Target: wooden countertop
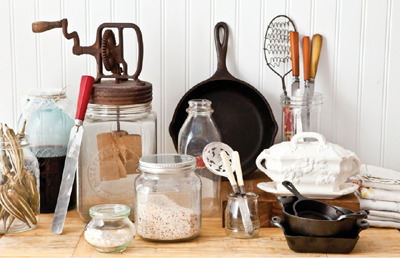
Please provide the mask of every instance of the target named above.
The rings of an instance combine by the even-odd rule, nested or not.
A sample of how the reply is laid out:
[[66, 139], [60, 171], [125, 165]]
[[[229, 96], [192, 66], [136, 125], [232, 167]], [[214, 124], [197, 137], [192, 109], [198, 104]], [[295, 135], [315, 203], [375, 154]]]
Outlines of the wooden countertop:
[[261, 257], [284, 257], [288, 256], [297, 257], [338, 257], [342, 256], [371, 257], [400, 257], [400, 232], [395, 229], [389, 229], [371, 228], [361, 232], [359, 240], [352, 253], [348, 255], [322, 254], [305, 254], [292, 252], [287, 245], [285, 238], [281, 230], [277, 228], [262, 228], [259, 237], [255, 239], [243, 240], [226, 237], [224, 230], [221, 226], [221, 218], [203, 219], [203, 227], [199, 237], [187, 242], [177, 243], [156, 243], [144, 241], [138, 237], [127, 248], [122, 254], [102, 254], [95, 251], [91, 246], [87, 244], [83, 236], [83, 232], [85, 225], [78, 217], [75, 209], [68, 212], [63, 234], [57, 235], [50, 232], [53, 214], [41, 214], [38, 228], [27, 232], [0, 236], [0, 257]]

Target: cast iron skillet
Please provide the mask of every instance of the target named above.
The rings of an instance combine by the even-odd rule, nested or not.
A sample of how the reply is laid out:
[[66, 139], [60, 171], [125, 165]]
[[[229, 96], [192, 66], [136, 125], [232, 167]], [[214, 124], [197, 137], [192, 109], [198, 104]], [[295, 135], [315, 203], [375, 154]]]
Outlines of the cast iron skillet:
[[[229, 32], [227, 24], [223, 22], [219, 22], [215, 27], [214, 33], [216, 49], [218, 60], [218, 67], [214, 75], [209, 79], [198, 84], [189, 90], [181, 99], [176, 108], [169, 128], [169, 132], [174, 144], [176, 151], [178, 148], [178, 134], [187, 116], [186, 110], [188, 106], [188, 101], [194, 99], [207, 99], [212, 101], [212, 107], [214, 110], [213, 117], [220, 131], [222, 137], [222, 141], [240, 153], [243, 175], [247, 175], [256, 170], [255, 160], [262, 150], [268, 148], [273, 144], [278, 128], [269, 104], [262, 94], [256, 89], [247, 83], [237, 79], [228, 72], [226, 65], [226, 58]], [[224, 30], [223, 43], [220, 42], [220, 29]]]
[[[360, 221], [365, 222], [364, 218], [367, 218], [367, 213], [364, 211], [360, 211], [357, 216], [353, 216], [340, 220], [319, 220], [299, 217], [294, 215], [293, 204], [299, 199], [295, 196], [282, 196], [277, 198], [277, 202], [281, 205], [285, 228], [290, 235], [297, 236], [329, 237], [344, 237], [351, 238], [355, 237], [359, 233], [354, 234], [354, 231]], [[343, 207], [335, 207], [340, 210], [341, 210], [343, 214], [354, 214], [354, 211]]]
[[290, 249], [296, 252], [317, 253], [350, 253], [354, 248], [359, 238], [359, 232], [368, 228], [369, 224], [367, 220], [358, 220], [355, 226], [348, 235], [340, 237], [334, 237], [330, 236], [326, 237], [301, 236], [297, 235], [293, 235], [287, 228], [284, 224], [279, 217], [273, 217], [270, 223], [282, 229]]
[[295, 216], [312, 219], [323, 220], [337, 220], [344, 213], [335, 207], [320, 201], [310, 199], [300, 194], [292, 183], [288, 181], [283, 181], [282, 184], [284, 186], [293, 194], [299, 199], [293, 204], [293, 209]]

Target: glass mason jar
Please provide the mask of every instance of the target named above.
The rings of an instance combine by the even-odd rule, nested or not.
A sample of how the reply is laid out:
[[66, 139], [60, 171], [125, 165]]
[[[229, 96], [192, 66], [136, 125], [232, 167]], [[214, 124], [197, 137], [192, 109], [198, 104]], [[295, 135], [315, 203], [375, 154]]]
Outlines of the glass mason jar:
[[92, 207], [88, 210], [92, 219], [85, 228], [84, 235], [87, 242], [94, 247], [96, 251], [104, 253], [116, 253], [123, 252], [129, 244], [133, 242], [136, 233], [134, 224], [129, 220], [128, 216], [130, 213], [130, 209], [127, 205], [111, 204], [105, 204]]
[[[89, 208], [96, 205], [105, 204], [124, 204], [129, 206], [134, 212], [134, 182], [137, 175], [137, 170], [139, 163], [139, 159], [143, 156], [156, 153], [156, 115], [151, 108], [151, 102], [143, 104], [116, 106], [93, 104], [89, 103], [83, 125], [84, 130], [78, 165], [77, 188], [78, 200], [77, 211], [83, 222], [90, 222]], [[133, 211], [128, 218], [134, 219]]]
[[244, 199], [249, 209], [250, 214], [250, 218], [253, 224], [254, 233], [250, 235], [246, 232], [243, 224], [242, 217], [239, 206], [239, 198], [243, 197], [237, 197], [235, 193], [228, 194], [228, 201], [227, 206], [225, 212], [225, 231], [228, 236], [234, 238], [253, 238], [258, 236], [260, 232], [260, 221], [258, 211], [258, 204], [257, 200], [258, 196], [257, 194], [251, 192], [247, 192]]
[[23, 133], [15, 137], [7, 137], [14, 134], [5, 124], [3, 133], [3, 126], [0, 131], [0, 222], [0, 234], [8, 234], [27, 231], [36, 228], [39, 220], [40, 206], [39, 188], [40, 184], [39, 177], [39, 166], [36, 156], [29, 150], [27, 138], [23, 138]]
[[[312, 98], [306, 98], [303, 96], [285, 96], [283, 93], [280, 97], [281, 105], [283, 107], [282, 116], [282, 141], [290, 141], [293, 136], [298, 133], [303, 132], [315, 132], [320, 133], [320, 123], [321, 111], [323, 102], [322, 101], [323, 99], [322, 94], [315, 92]], [[308, 141], [309, 139], [305, 139]]]
[[141, 157], [139, 169], [141, 173], [135, 182], [135, 205], [136, 209], [135, 218], [135, 223], [138, 235], [145, 240], [156, 241], [167, 241], [171, 242], [188, 240], [194, 238], [200, 233], [201, 225], [201, 179], [195, 174], [196, 164], [196, 159], [190, 155], [170, 154], [160, 154]]
[[[28, 95], [23, 100], [24, 104], [23, 111], [18, 123], [18, 128], [21, 129], [25, 120], [27, 121], [25, 133], [29, 135], [30, 149], [38, 159], [40, 172], [40, 208], [41, 213], [51, 213], [55, 211], [59, 191], [64, 167], [68, 143], [71, 129], [74, 125], [74, 116], [75, 106], [67, 99], [63, 90], [55, 88], [36, 88], [30, 90]], [[69, 203], [68, 210], [75, 208], [76, 204], [76, 183], [74, 183]]]
[[205, 99], [195, 99], [189, 101], [189, 107], [187, 110], [188, 116], [179, 132], [178, 139], [178, 153], [191, 155], [196, 157], [197, 165], [196, 174], [200, 176], [202, 183], [202, 217], [211, 217], [215, 215], [219, 212], [221, 204], [220, 193], [221, 177], [209, 171], [206, 167], [202, 159], [202, 153], [205, 146], [211, 142], [221, 142], [221, 136], [216, 124], [212, 117], [213, 110], [211, 107], [212, 102]]

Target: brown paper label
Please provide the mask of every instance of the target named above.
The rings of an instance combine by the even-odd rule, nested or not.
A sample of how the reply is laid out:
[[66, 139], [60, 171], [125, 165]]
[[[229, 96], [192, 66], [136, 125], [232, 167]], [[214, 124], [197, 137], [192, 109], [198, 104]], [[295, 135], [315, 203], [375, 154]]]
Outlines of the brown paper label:
[[138, 167], [140, 157], [142, 156], [142, 149], [141, 136], [137, 135], [129, 134], [125, 131], [105, 133], [97, 135], [97, 140], [100, 174], [100, 181], [117, 180], [121, 178], [126, 178], [128, 174], [135, 174]]

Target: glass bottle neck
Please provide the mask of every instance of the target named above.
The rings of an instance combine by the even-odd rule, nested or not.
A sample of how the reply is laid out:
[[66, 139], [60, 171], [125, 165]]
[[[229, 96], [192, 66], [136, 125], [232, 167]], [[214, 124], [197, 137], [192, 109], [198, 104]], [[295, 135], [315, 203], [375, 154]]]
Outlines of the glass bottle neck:
[[213, 109], [211, 107], [212, 102], [208, 100], [204, 99], [195, 99], [189, 101], [189, 108], [186, 109], [187, 113], [190, 115], [202, 115], [207, 116], [212, 114], [213, 113]]

